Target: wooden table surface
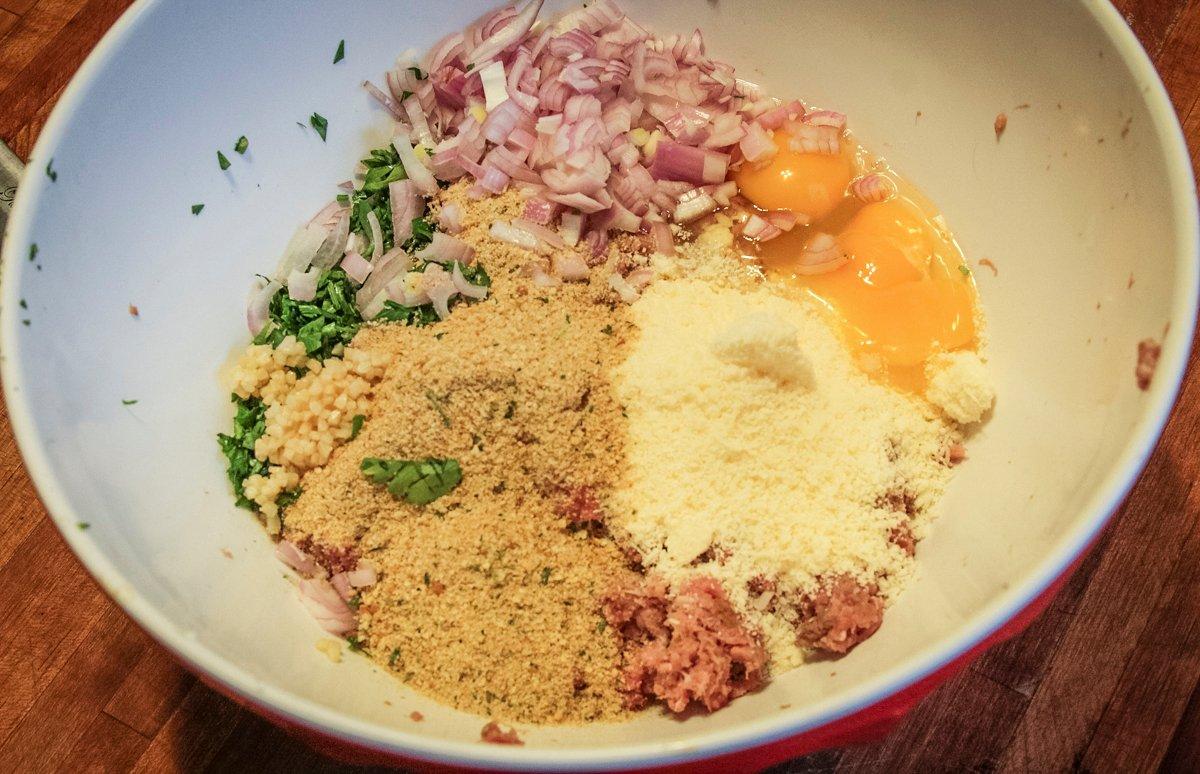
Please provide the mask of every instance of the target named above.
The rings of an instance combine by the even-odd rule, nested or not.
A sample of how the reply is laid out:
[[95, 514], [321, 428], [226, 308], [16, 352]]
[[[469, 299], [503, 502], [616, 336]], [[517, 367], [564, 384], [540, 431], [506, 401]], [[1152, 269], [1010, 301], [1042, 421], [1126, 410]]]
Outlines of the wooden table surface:
[[[889, 737], [875, 744], [816, 754], [781, 767], [776, 772], [1085, 770], [1089, 771], [1200, 770], [1200, 489], [1200, 380], [1194, 353], [1180, 401], [1146, 472], [1100, 542], [1052, 605], [1024, 635], [994, 649], [925, 700]], [[321, 756], [197, 682], [103, 595], [65, 546], [30, 485], [0, 406], [0, 716], [0, 772], [107, 770], [279, 770], [355, 771]], [[81, 61], [128, 4], [128, 0], [0, 0], [0, 139], [25, 160], [54, 103]], [[1188, 134], [1194, 167], [1200, 157], [1200, 0], [1116, 0], [1156, 63]]]

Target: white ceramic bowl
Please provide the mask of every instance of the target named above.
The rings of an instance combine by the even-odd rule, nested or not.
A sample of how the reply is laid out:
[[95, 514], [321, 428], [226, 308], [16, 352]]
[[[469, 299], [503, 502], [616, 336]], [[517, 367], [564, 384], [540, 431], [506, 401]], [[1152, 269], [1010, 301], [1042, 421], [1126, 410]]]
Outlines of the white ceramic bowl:
[[[1151, 64], [1116, 12], [1103, 0], [989, 3], [901, 0], [774, 2], [675, 0], [630, 9], [661, 30], [702, 25], [711, 50], [775, 91], [846, 111], [857, 134], [939, 201], [970, 258], [994, 260], [1000, 276], [978, 270], [1000, 397], [992, 421], [970, 442], [970, 462], [960, 469], [933, 534], [920, 548], [921, 576], [889, 613], [881, 632], [836, 665], [801, 668], [714, 715], [677, 722], [651, 712], [626, 725], [529, 730], [520, 749], [479, 744], [480, 721], [416, 696], [360, 658], [334, 666], [312, 646], [321, 634], [298, 603], [257, 523], [232, 505], [213, 435], [226, 426], [231, 407], [213, 378], [219, 363], [246, 340], [243, 300], [252, 273], [270, 268], [294, 226], [316, 210], [370, 144], [386, 139], [386, 121], [359, 87], [408, 47], [423, 48], [486, 10], [488, 3], [340, 2], [140, 0], [114, 27], [63, 95], [35, 150], [5, 240], [2, 317], [3, 381], [14, 428], [37, 488], [70, 545], [107, 592], [164, 645], [210, 679], [298, 724], [382, 750], [442, 762], [537, 768], [603, 768], [683, 761], [758, 745], [835, 721], [933, 672], [1007, 622], [1079, 555], [1135, 480], [1166, 419], [1189, 351], [1197, 291], [1197, 215], [1189, 158], [1171, 107]], [[1157, 377], [1148, 393], [1135, 389], [1135, 342], [1161, 335], [1170, 322]], [[327, 144], [299, 126], [315, 110], [330, 119]], [[998, 112], [1008, 112], [1008, 130], [998, 143], [991, 127]], [[228, 174], [218, 171], [214, 152], [222, 147], [233, 161]], [[251, 139], [245, 158], [228, 151], [242, 133]], [[335, 67], [330, 58], [344, 37], [347, 59]], [[415, 708], [428, 719], [420, 725], [406, 719]], [[42, 173], [52, 156], [58, 182]]]

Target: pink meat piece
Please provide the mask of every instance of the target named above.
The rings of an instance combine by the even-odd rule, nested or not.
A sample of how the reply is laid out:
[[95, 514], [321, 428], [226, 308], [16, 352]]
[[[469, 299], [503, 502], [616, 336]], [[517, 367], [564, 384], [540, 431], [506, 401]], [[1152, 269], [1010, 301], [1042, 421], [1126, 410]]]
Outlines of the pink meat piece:
[[708, 576], [687, 580], [672, 598], [665, 582], [651, 578], [642, 588], [625, 591], [605, 599], [604, 612], [607, 621], [620, 632], [625, 659], [621, 685], [629, 708], [642, 708], [651, 698], [663, 701], [672, 712], [683, 712], [695, 701], [712, 712], [762, 685], [767, 656], [757, 636], [746, 628], [718, 582]]
[[1143, 391], [1148, 389], [1153, 378], [1161, 352], [1161, 345], [1153, 339], [1146, 339], [1138, 342], [1138, 358], [1135, 373], [1137, 385]]
[[488, 743], [504, 745], [524, 745], [515, 729], [504, 730], [497, 722], [493, 720], [484, 725], [481, 731], [481, 740]]
[[866, 587], [851, 578], [840, 576], [814, 594], [805, 597], [797, 607], [800, 617], [797, 627], [797, 643], [803, 647], [810, 647], [838, 654], [846, 653], [875, 633], [882, 621], [884, 605], [877, 589]]

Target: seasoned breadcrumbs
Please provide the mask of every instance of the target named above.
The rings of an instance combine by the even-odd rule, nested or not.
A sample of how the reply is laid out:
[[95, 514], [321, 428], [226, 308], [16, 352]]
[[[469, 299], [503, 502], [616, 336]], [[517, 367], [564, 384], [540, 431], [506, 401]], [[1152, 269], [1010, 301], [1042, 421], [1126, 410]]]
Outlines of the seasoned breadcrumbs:
[[[359, 332], [351, 348], [388, 359], [387, 373], [376, 387], [371, 416], [358, 437], [335, 451], [329, 464], [303, 477], [303, 495], [286, 514], [285, 537], [351, 549], [377, 569], [380, 581], [362, 592], [357, 636], [372, 657], [414, 687], [456, 708], [511, 722], [572, 723], [618, 718], [624, 713], [617, 687], [618, 644], [598, 613], [600, 595], [635, 577], [612, 541], [573, 529], [561, 510], [582, 487], [603, 498], [624, 465], [624, 424], [607, 377], [632, 332], [623, 306], [616, 306], [607, 288], [581, 283], [547, 289], [534, 287], [521, 271], [531, 255], [485, 235], [492, 220], [515, 217], [522, 202], [514, 195], [478, 202], [465, 201], [461, 185], [444, 194], [464, 202], [464, 238], [493, 279], [491, 296], [483, 303], [458, 305], [448, 320], [427, 327], [369, 326]], [[457, 458], [463, 470], [462, 485], [425, 507], [397, 500], [364, 477], [359, 467], [362, 458]]]

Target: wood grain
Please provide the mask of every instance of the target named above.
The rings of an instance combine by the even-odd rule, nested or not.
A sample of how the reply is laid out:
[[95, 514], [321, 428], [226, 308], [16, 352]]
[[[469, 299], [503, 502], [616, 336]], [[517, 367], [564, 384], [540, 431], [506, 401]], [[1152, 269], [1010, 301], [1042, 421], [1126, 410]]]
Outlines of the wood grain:
[[[883, 771], [1197, 771], [1200, 764], [1200, 489], [1196, 483], [1200, 469], [1200, 361], [1193, 352], [1185, 387], [1161, 443], [1129, 498], [1088, 558], [1040, 618], [1022, 635], [993, 649], [917, 707], [891, 735], [873, 744], [823, 752], [776, 768], [776, 774]], [[134, 625], [101, 593], [64, 546], [32, 490], [11, 437], [6, 412], [0, 405], [0, 566], [0, 767], [0, 771], [357, 771], [321, 757], [264, 721], [204, 687]], [[84, 57], [130, 2], [126, 0], [0, 0], [0, 138], [26, 159], [55, 101]], [[1129, 22], [1162, 74], [1189, 141], [1194, 166], [1200, 165], [1200, 0], [1117, 0], [1114, 4]]]

